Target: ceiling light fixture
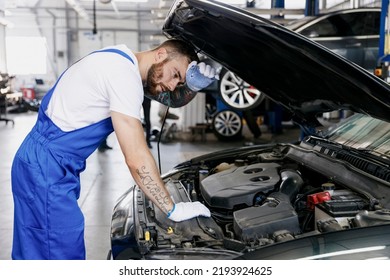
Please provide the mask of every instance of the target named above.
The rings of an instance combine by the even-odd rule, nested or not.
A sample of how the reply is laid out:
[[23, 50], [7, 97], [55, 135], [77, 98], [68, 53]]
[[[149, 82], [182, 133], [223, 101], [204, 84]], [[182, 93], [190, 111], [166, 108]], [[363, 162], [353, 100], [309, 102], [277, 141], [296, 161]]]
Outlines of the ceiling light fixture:
[[14, 24], [10, 21], [6, 19], [4, 18], [6, 17], [0, 17], [0, 25], [1, 25], [5, 26], [9, 28], [13, 28], [14, 26]]
[[79, 1], [80, 0], [66, 0], [66, 1], [80, 16], [81, 17], [90, 22], [91, 21], [89, 17], [89, 16], [86, 11], [81, 5]]

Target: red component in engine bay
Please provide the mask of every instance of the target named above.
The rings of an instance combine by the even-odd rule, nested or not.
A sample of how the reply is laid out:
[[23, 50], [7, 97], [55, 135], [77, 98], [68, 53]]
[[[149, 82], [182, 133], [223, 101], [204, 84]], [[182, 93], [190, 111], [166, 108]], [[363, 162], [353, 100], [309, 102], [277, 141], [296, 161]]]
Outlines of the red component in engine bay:
[[325, 201], [331, 200], [331, 196], [329, 192], [325, 191], [323, 192], [321, 192], [310, 195], [307, 196], [307, 208], [311, 210], [314, 210], [316, 204], [319, 204]]

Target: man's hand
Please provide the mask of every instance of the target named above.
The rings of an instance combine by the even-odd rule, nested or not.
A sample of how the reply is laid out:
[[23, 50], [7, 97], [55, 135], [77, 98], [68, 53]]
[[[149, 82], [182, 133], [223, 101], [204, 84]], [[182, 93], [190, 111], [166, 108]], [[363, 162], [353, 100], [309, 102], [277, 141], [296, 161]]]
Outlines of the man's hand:
[[198, 202], [182, 202], [175, 204], [174, 203], [174, 207], [168, 214], [168, 218], [172, 220], [172, 221], [179, 222], [194, 218], [194, 217], [201, 216], [210, 217], [211, 215], [209, 209], [206, 207], [201, 203], [197, 201]]
[[210, 85], [213, 81], [218, 80], [219, 80], [219, 76], [215, 69], [209, 65], [207, 65], [203, 62], [197, 63], [196, 61], [192, 61], [189, 65], [187, 69], [186, 76], [186, 81], [187, 85], [191, 90], [196, 92]]

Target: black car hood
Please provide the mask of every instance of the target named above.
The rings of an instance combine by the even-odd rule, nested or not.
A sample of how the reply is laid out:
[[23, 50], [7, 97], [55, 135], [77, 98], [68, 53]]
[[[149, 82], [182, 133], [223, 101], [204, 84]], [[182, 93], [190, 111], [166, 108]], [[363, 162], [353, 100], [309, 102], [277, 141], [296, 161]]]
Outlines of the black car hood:
[[163, 27], [163, 32], [167, 37], [186, 40], [194, 45], [199, 52], [203, 53], [238, 75], [243, 79], [257, 88], [274, 101], [282, 105], [292, 113], [293, 119], [303, 125], [314, 125], [318, 124], [316, 116], [320, 113], [341, 109], [348, 109], [366, 114], [388, 121], [390, 120], [390, 86], [382, 80], [372, 74], [315, 42], [282, 26], [260, 17], [244, 10], [215, 1], [178, 0], [173, 5]]

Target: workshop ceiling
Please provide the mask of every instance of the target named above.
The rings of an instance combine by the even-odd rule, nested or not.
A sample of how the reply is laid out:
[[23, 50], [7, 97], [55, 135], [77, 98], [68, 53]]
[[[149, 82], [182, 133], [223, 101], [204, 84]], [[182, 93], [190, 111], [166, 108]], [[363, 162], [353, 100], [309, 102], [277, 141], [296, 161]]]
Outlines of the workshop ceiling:
[[5, 0], [7, 10], [15, 12], [16, 9], [20, 10], [27, 9], [38, 11], [43, 10], [54, 12], [57, 10], [72, 9], [76, 11], [81, 15], [85, 12], [88, 19], [93, 17], [94, 2], [96, 5], [96, 11], [99, 17], [106, 18], [122, 18], [127, 16], [136, 12], [144, 12], [153, 13], [153, 11], [158, 10], [162, 12], [167, 12], [170, 6], [173, 2], [173, 0], [163, 1], [165, 0]]
[[[16, 13], [21, 10], [26, 9], [41, 14], [45, 12], [50, 13], [51, 16], [57, 12], [66, 9], [71, 9], [77, 11], [80, 17], [91, 22], [93, 18], [94, 2], [95, 4], [96, 14], [99, 19], [122, 19], [137, 17], [142, 21], [150, 20], [161, 25], [174, 0], [5, 0], [6, 6], [6, 10]], [[286, 14], [294, 14], [303, 15], [304, 9], [284, 9], [286, 10], [263, 8], [265, 9], [247, 8], [257, 14], [273, 14], [277, 15]], [[246, 9], [246, 0], [225, 0], [220, 2], [222, 2], [237, 6]], [[258, 1], [258, 3], [266, 3], [271, 1]]]
[[[95, 6], [95, 13], [98, 23], [98, 28], [109, 30], [129, 30], [129, 26], [128, 22], [138, 22], [137, 26], [137, 31], [144, 36], [161, 36], [161, 31], [163, 22], [174, 0], [3, 0], [5, 3], [6, 16], [11, 13], [14, 17], [21, 17], [33, 13], [37, 19], [46, 17], [51, 18], [55, 17], [59, 19], [67, 17], [79, 18], [89, 26], [93, 26], [94, 16], [94, 4]], [[279, 16], [272, 20], [283, 24], [295, 17], [296, 18], [304, 16], [304, 8], [288, 8], [287, 5], [292, 3], [286, 2], [286, 9], [275, 8], [271, 10], [270, 6], [271, 0], [257, 0], [255, 8], [246, 8], [246, 0], [222, 0], [220, 1], [249, 10], [254, 13], [263, 16], [270, 16], [274, 15]], [[339, 8], [350, 4], [351, 0], [341, 1], [336, 1]], [[324, 4], [328, 1], [322, 0], [320, 10], [324, 11]], [[105, 19], [110, 25], [106, 26], [102, 23]]]
[[145, 36], [161, 36], [161, 28], [166, 15], [174, 0], [74, 0], [5, 0], [5, 5], [6, 17], [11, 22], [16, 22], [32, 15], [39, 19], [50, 18], [55, 18], [61, 20], [78, 18], [79, 23], [77, 28], [83, 29], [88, 28], [92, 30], [94, 23], [94, 3], [95, 5], [95, 12], [98, 30], [109, 30], [136, 31]]
[[[95, 3], [96, 13], [99, 18], [117, 19], [121, 19], [134, 16], [135, 12], [139, 16], [141, 20], [147, 20], [162, 21], [169, 10], [174, 0], [4, 0], [6, 10], [11, 11], [18, 9], [29, 9], [35, 11], [47, 11], [53, 14], [57, 10], [72, 9], [77, 11], [80, 16], [87, 20], [93, 19], [94, 2]], [[285, 3], [287, 9], [270, 9], [271, 0], [257, 0], [255, 8], [246, 8], [246, 0], [220, 0], [222, 2], [247, 9], [256, 14], [265, 15], [263, 14], [274, 15], [298, 15], [303, 16], [304, 12], [304, 8], [294, 9], [288, 9], [289, 1]], [[352, 4], [351, 0], [322, 0], [320, 10], [322, 11], [327, 10], [323, 7], [328, 6], [328, 11], [331, 3], [335, 3], [334, 6], [339, 8], [350, 7]], [[296, 3], [305, 3], [304, 0], [294, 1]], [[364, 3], [369, 1], [359, 1]], [[370, 1], [372, 2], [381, 2], [379, 1]], [[266, 7], [264, 8], [257, 8], [258, 7]]]

